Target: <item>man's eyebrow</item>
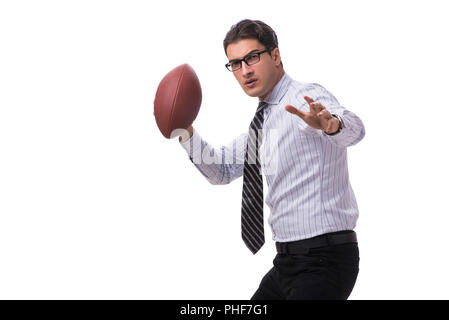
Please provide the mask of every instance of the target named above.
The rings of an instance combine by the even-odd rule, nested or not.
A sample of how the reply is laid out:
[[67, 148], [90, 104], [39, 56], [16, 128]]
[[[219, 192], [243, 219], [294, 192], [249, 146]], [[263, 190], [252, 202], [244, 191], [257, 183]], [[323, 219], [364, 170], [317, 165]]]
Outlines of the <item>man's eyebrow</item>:
[[[252, 50], [246, 54], [244, 55], [242, 59], [249, 55], [249, 54], [260, 51], [260, 49], [255, 49], [253, 50]], [[228, 61], [231, 62], [242, 60], [240, 59], [233, 59], [231, 60]]]
[[255, 49], [249, 52], [244, 56], [246, 56], [250, 54], [261, 50], [259, 49]]

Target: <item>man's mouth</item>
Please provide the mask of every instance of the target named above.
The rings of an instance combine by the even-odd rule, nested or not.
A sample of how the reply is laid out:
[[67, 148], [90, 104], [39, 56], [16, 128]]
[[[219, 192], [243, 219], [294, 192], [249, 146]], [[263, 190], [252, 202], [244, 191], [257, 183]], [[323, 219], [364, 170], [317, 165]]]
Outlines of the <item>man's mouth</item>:
[[252, 88], [256, 85], [257, 79], [250, 79], [246, 81], [245, 82], [245, 86], [248, 88]]

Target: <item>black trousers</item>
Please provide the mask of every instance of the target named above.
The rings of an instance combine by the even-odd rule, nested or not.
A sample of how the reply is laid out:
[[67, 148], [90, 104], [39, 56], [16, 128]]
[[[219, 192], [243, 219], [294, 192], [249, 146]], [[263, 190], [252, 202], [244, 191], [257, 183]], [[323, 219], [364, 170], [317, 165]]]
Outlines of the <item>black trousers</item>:
[[258, 289], [251, 299], [254, 300], [319, 300], [323, 299], [328, 300], [344, 300], [348, 298], [355, 284], [359, 269], [359, 252], [357, 243], [342, 244], [310, 249], [303, 253], [299, 254], [282, 254], [278, 253], [273, 261], [273, 267], [263, 278]]

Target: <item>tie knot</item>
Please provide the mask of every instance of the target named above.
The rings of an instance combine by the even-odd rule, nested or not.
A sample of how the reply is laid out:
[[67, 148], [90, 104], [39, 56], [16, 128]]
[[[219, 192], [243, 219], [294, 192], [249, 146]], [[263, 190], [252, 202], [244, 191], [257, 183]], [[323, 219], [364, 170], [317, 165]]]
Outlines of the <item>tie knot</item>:
[[268, 104], [266, 102], [262, 101], [261, 101], [258, 106], [256, 113], [258, 113], [262, 111]]

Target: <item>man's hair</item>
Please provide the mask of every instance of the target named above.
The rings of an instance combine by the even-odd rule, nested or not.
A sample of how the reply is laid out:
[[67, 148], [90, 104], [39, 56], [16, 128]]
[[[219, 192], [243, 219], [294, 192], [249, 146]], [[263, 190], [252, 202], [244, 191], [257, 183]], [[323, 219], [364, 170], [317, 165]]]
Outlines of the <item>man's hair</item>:
[[[245, 19], [232, 26], [228, 32], [223, 42], [224, 49], [226, 54], [228, 45], [243, 39], [255, 39], [259, 41], [267, 49], [271, 49], [278, 48], [278, 41], [277, 36], [274, 30], [269, 26], [263, 22], [258, 20], [253, 20]], [[271, 51], [269, 54], [271, 55]]]

